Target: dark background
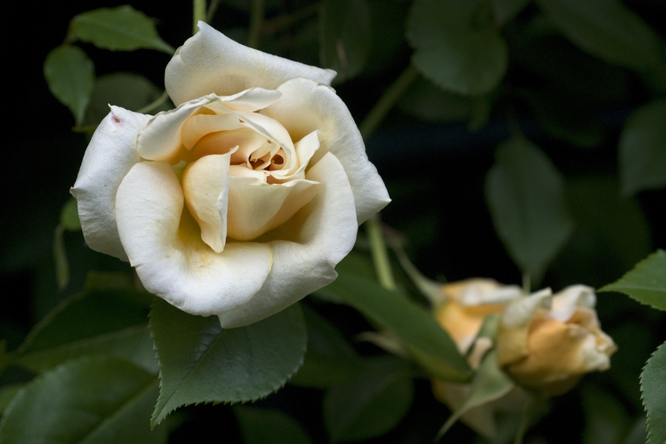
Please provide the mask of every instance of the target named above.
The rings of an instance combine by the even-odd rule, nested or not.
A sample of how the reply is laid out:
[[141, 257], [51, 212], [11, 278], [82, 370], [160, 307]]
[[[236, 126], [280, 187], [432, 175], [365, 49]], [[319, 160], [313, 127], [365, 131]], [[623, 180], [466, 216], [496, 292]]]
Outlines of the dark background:
[[[87, 135], [71, 131], [74, 121], [68, 110], [49, 93], [41, 68], [48, 52], [63, 42], [71, 16], [100, 7], [113, 7], [124, 3], [111, 1], [80, 2], [36, 2], [31, 10], [11, 11], [7, 15], [22, 28], [4, 38], [5, 77], [3, 103], [8, 110], [5, 119], [5, 159], [2, 177], [2, 211], [0, 215], [0, 267], [3, 302], [0, 312], [0, 338], [7, 338], [9, 350], [18, 346], [32, 326], [62, 298], [80, 291], [85, 274], [89, 269], [126, 270], [128, 265], [86, 249], [81, 233], [65, 233], [72, 274], [70, 285], [61, 293], [56, 288], [52, 249], [53, 237], [62, 205], [67, 201], [87, 144]], [[494, 161], [494, 148], [510, 135], [499, 103], [485, 129], [472, 134], [463, 123], [435, 124], [423, 122], [394, 109], [367, 144], [369, 156], [384, 178], [394, 201], [382, 214], [384, 221], [410, 238], [409, 251], [418, 267], [429, 277], [453, 280], [486, 275], [508, 284], [519, 284], [522, 277], [494, 232], [483, 194], [484, 176]], [[599, 314], [605, 328], [620, 346], [611, 371], [589, 377], [598, 386], [617, 396], [631, 415], [641, 412], [637, 378], [644, 361], [665, 336], [664, 317], [619, 294], [599, 294]], [[581, 283], [597, 287], [615, 280], [646, 254], [666, 245], [666, 219], [662, 211], [666, 202], [665, 189], [639, 192], [636, 201], [645, 216], [649, 236], [645, 249], [637, 248], [633, 257], [617, 257], [605, 250], [594, 230], [579, 228], [548, 272], [543, 284], [558, 290], [567, 285]], [[650, 97], [640, 80], [628, 74], [629, 93], [620, 101], [600, 111], [604, 128], [603, 143], [593, 149], [582, 149], [547, 136], [529, 113], [518, 113], [522, 131], [540, 146], [564, 175], [568, 185], [582, 178], [603, 178], [617, 182], [617, 138], [627, 116]], [[392, 64], [335, 87], [359, 123], [384, 90], [407, 65], [411, 53], [406, 43], [398, 44]], [[145, 50], [127, 53], [103, 51], [86, 44], [80, 44], [94, 62], [97, 76], [120, 71], [140, 72], [162, 89], [164, 68], [169, 60], [169, 55]], [[428, 442], [448, 411], [432, 399], [427, 381], [419, 381], [413, 410], [391, 436], [409, 442]], [[176, 48], [192, 34], [190, 2], [165, 7], [163, 2], [137, 1], [131, 5], [157, 20], [157, 29], [163, 39]], [[297, 416], [313, 436], [321, 439], [321, 421], [316, 414], [320, 393], [290, 386], [264, 402], [285, 407]], [[555, 408], [532, 434], [557, 440], [562, 417], [573, 430], [581, 431], [584, 423], [579, 391], [554, 400]], [[173, 437], [202, 443], [219, 431], [219, 420], [234, 425], [229, 412], [213, 407], [198, 407], [187, 426]], [[664, 37], [666, 9], [661, 2], [626, 2]], [[213, 25], [222, 30], [247, 27], [248, 19], [244, 12], [221, 4]], [[326, 315], [350, 335], [365, 322], [355, 313], [341, 307], [325, 308]], [[299, 61], [317, 64], [315, 39], [309, 52], [301, 47], [291, 55]], [[461, 440], [468, 440], [472, 433], [460, 425], [453, 430]], [[511, 66], [509, 74], [519, 81], [527, 74]], [[264, 36], [261, 44], [270, 47], [274, 37]], [[359, 346], [363, 353], [375, 353], [367, 347]], [[300, 2], [283, 2], [286, 9]], [[376, 442], [389, 442], [394, 439], [383, 437]], [[395, 8], [406, 8], [402, 1]]]

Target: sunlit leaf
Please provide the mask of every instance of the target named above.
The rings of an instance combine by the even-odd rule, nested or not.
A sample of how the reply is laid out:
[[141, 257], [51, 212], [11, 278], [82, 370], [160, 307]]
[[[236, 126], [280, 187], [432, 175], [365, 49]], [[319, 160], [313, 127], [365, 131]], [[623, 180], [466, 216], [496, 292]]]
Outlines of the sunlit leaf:
[[405, 347], [409, 349], [414, 355], [418, 359], [428, 363], [431, 371], [444, 379], [456, 381], [466, 381], [471, 375], [469, 367], [459, 352], [455, 344], [444, 330], [437, 323], [434, 317], [428, 312], [403, 296], [394, 292], [386, 290], [373, 281], [357, 276], [350, 272], [340, 273], [336, 281], [334, 281], [328, 288], [362, 313], [389, 330], [404, 343]]
[[69, 299], [56, 308], [34, 327], [13, 362], [36, 372], [44, 372], [65, 361], [85, 355], [110, 355], [128, 360], [150, 372], [156, 373], [156, 366], [147, 324], [148, 307], [146, 295], [135, 291], [106, 290], [89, 292]]
[[76, 124], [81, 123], [93, 89], [94, 79], [94, 69], [93, 64], [84, 51], [77, 47], [68, 45], [63, 45], [54, 49], [48, 54], [44, 64], [44, 74], [50, 91], [58, 100], [69, 108], [74, 117]]
[[634, 269], [630, 271], [617, 281], [603, 287], [599, 291], [614, 291], [624, 293], [636, 300], [642, 303], [647, 304], [657, 309], [666, 310], [666, 251], [659, 250], [636, 265]]
[[332, 387], [325, 395], [323, 407], [324, 420], [331, 440], [334, 442], [366, 439], [384, 434], [396, 426], [410, 407], [413, 395], [412, 381], [406, 362], [392, 356], [364, 360], [363, 368], [356, 377], [344, 384]]
[[259, 322], [240, 328], [222, 329], [217, 316], [203, 317], [190, 315], [174, 307], [161, 299], [155, 298], [150, 316], [150, 327], [154, 341], [160, 369], [160, 395], [151, 420], [153, 426], [159, 424], [169, 413], [182, 406], [203, 403], [231, 403], [257, 400], [278, 390], [298, 369], [302, 363], [307, 341], [306, 329], [299, 305], [295, 305]]
[[494, 28], [492, 6], [489, 0], [472, 0], [468, 1], [446, 0], [416, 0], [412, 6], [407, 25], [407, 37], [415, 52], [412, 60], [421, 73], [442, 88], [461, 94], [480, 95], [489, 92], [499, 84], [507, 68], [508, 60], [508, 52], [506, 44], [499, 32]]
[[487, 175], [485, 187], [487, 200], [496, 231], [510, 254], [522, 271], [530, 274], [534, 282], [540, 281], [548, 264], [554, 257], [569, 237], [573, 229], [573, 224], [564, 205], [562, 180], [559, 173], [547, 157], [534, 145], [526, 139], [513, 138], [503, 144], [497, 149], [496, 162]]
[[57, 443], [62, 444], [114, 444], [122, 442], [131, 443], [158, 444], [166, 442], [166, 431], [162, 428], [150, 431], [149, 417], [158, 392], [158, 383], [156, 377], [126, 361], [107, 357], [96, 357], [70, 361], [44, 374], [21, 389], [7, 408], [0, 424], [0, 442], [7, 444]]
[[101, 48], [115, 50], [155, 49], [170, 54], [174, 54], [174, 49], [160, 38], [152, 21], [141, 12], [134, 9], [127, 4], [116, 8], [102, 8], [80, 14], [73, 18], [70, 25], [70, 38], [89, 42]]
[[335, 83], [340, 83], [360, 73], [365, 66], [369, 53], [371, 42], [371, 33], [369, 7], [366, 0], [324, 0], [321, 5], [320, 20], [320, 59], [323, 67], [335, 70], [338, 74], [334, 80]]
[[666, 422], [663, 421], [666, 416], [666, 384], [663, 383], [666, 381], [666, 343], [662, 343], [649, 359], [641, 375], [641, 386], [642, 398], [647, 414], [647, 439], [646, 444], [663, 444], [666, 440]]
[[630, 195], [642, 190], [650, 188], [660, 188], [666, 186], [666, 124], [666, 100], [658, 100], [642, 107], [632, 114], [622, 132], [619, 143], [619, 159], [620, 175], [622, 183], [622, 190], [625, 195]]
[[275, 409], [258, 408], [247, 406], [237, 406], [233, 409], [238, 421], [246, 444], [308, 444], [312, 442], [310, 438], [297, 421], [282, 411]]
[[641, 71], [651, 70], [663, 73], [666, 63], [662, 53], [663, 48], [658, 36], [649, 26], [634, 13], [628, 9], [618, 0], [537, 0], [538, 5], [547, 13], [549, 18], [572, 42], [593, 55], [613, 63]]

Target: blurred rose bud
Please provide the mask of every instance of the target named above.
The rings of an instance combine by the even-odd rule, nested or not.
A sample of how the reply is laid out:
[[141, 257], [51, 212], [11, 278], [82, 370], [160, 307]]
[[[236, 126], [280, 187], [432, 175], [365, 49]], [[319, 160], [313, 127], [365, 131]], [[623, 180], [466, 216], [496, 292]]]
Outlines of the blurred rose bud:
[[449, 334], [463, 354], [468, 352], [487, 315], [501, 312], [507, 303], [521, 294], [521, 289], [517, 286], [504, 286], [491, 279], [475, 278], [442, 285], [442, 292], [444, 296], [444, 301], [437, 309], [435, 315], [438, 322]]
[[[449, 334], [462, 354], [468, 354], [468, 362], [476, 370], [483, 356], [493, 345], [491, 338], [477, 336], [487, 316], [502, 312], [508, 303], [522, 294], [519, 286], [504, 286], [491, 279], [476, 278], [442, 285], [443, 301], [435, 311], [436, 320]], [[492, 438], [496, 435], [495, 413], [499, 411], [511, 411], [520, 409], [523, 404], [524, 392], [514, 389], [502, 398], [471, 409], [459, 419], [469, 427], [486, 438]], [[461, 407], [470, 389], [470, 384], [456, 384], [432, 378], [434, 396], [455, 412]]]
[[548, 289], [512, 301], [503, 312], [498, 330], [497, 340], [499, 365], [518, 383], [525, 387], [537, 390], [548, 395], [558, 395], [570, 390], [585, 373], [605, 370], [610, 367], [610, 355], [616, 351], [617, 347], [611, 338], [601, 331], [595, 308], [596, 298], [593, 288], [581, 285], [569, 286], [555, 295]]

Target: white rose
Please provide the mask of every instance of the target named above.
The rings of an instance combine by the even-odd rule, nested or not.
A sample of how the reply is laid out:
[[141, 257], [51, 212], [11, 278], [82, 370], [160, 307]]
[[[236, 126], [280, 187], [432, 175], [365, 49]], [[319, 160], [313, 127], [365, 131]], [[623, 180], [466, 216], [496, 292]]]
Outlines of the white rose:
[[241, 46], [202, 22], [199, 31], [178, 50], [166, 68], [165, 86], [177, 109], [149, 116], [112, 106], [110, 114], [101, 122], [88, 147], [72, 193], [77, 200], [85, 241], [93, 249], [130, 262], [147, 290], [186, 312], [201, 316], [217, 315], [225, 328], [247, 325], [274, 314], [336, 279], [335, 265], [353, 248], [358, 226], [391, 200], [374, 166], [368, 161], [361, 136], [346, 106], [329, 85], [336, 72], [297, 63]]

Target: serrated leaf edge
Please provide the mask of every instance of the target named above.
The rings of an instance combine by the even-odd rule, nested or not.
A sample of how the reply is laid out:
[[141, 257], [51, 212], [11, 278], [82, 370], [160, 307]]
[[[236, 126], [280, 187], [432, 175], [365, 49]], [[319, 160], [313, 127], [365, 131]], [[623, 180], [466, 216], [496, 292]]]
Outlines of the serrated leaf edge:
[[641, 373], [639, 377], [640, 384], [641, 398], [641, 402], [644, 410], [646, 414], [646, 444], [659, 444], [657, 443], [650, 443], [650, 432], [651, 434], [650, 425], [650, 413], [647, 408], [644, 398], [643, 393], [643, 378], [647, 367], [650, 361], [655, 355], [663, 346], [666, 351], [666, 341], [656, 348], [648, 359], [642, 369]]

